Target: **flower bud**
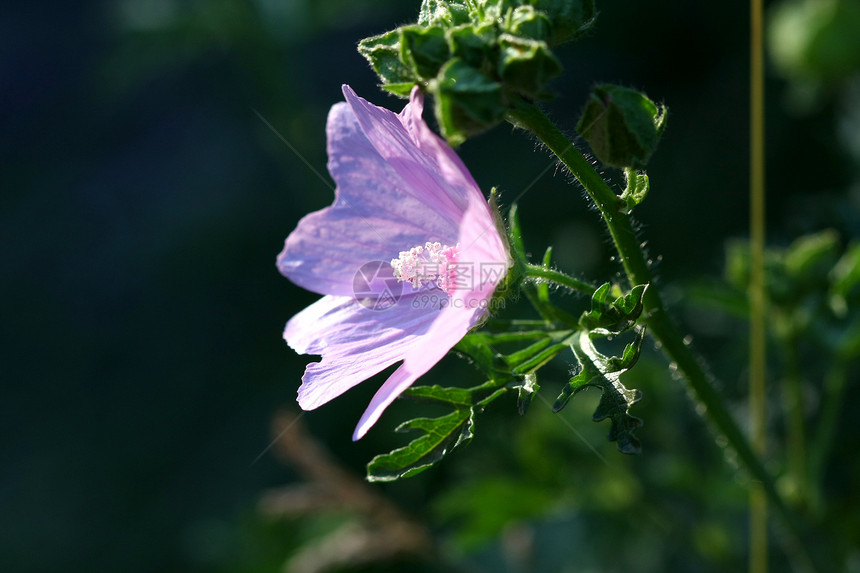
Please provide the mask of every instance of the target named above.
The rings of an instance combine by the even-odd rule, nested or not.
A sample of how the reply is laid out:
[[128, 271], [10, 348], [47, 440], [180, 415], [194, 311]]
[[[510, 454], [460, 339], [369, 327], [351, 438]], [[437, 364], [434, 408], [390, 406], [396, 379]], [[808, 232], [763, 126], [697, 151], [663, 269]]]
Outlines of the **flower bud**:
[[622, 168], [643, 169], [656, 148], [666, 124], [667, 108], [654, 103], [643, 94], [635, 90], [615, 85], [606, 84], [597, 86], [593, 89], [577, 127], [577, 132], [588, 141], [594, 154], [605, 165]]

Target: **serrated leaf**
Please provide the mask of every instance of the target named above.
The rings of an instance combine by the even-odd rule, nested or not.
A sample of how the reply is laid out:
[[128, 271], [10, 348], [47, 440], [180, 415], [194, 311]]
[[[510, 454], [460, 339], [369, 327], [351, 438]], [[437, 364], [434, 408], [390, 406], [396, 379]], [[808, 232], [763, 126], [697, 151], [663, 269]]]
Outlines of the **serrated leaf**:
[[460, 407], [471, 407], [492, 395], [498, 390], [499, 384], [493, 381], [489, 381], [481, 385], [470, 388], [444, 387], [439, 385], [425, 386], [413, 386], [405, 390], [402, 396], [424, 402], [448, 404]]
[[642, 311], [642, 300], [648, 285], [637, 285], [627, 294], [611, 300], [609, 283], [604, 283], [592, 294], [592, 308], [581, 315], [579, 323], [584, 329], [598, 335], [610, 335], [619, 334], [628, 330], [634, 326]]
[[405, 446], [375, 457], [367, 466], [367, 480], [372, 481], [390, 481], [413, 476], [432, 466], [456, 448], [469, 442], [472, 438], [476, 414], [511, 388], [503, 386], [510, 377], [501, 382], [490, 380], [481, 385], [469, 388], [443, 387], [438, 385], [409, 387], [401, 396], [426, 402], [454, 406], [454, 411], [447, 415], [436, 418], [417, 418], [405, 422], [396, 428], [396, 432], [420, 431], [422, 435]]
[[628, 370], [636, 364], [641, 353], [641, 345], [644, 340], [645, 328], [643, 327], [637, 330], [636, 336], [633, 341], [625, 346], [621, 357], [607, 357], [607, 367], [614, 371], [621, 371]]
[[474, 408], [457, 408], [453, 413], [437, 418], [418, 418], [403, 423], [395, 430], [399, 432], [420, 431], [422, 435], [405, 446], [375, 457], [367, 464], [367, 480], [373, 482], [385, 482], [413, 476], [429, 468], [457, 447], [467, 444], [473, 438], [474, 420]]
[[465, 407], [470, 407], [472, 403], [472, 395], [469, 389], [452, 387], [444, 387], [437, 385], [431, 386], [414, 386], [406, 389], [401, 396], [423, 402], [439, 403], [450, 404]]
[[638, 360], [645, 329], [640, 329], [634, 341], [626, 346], [621, 357], [607, 357], [597, 351], [588, 333], [581, 332], [570, 345], [580, 366], [580, 372], [572, 378], [557, 399], [553, 407], [554, 412], [560, 411], [575, 394], [588, 387], [601, 388], [602, 396], [592, 418], [596, 423], [609, 417], [611, 423], [608, 439], [617, 442], [618, 451], [629, 454], [638, 453], [641, 449], [640, 443], [634, 432], [642, 424], [642, 420], [629, 414], [629, 407], [641, 399], [641, 394], [638, 390], [626, 388], [620, 380], [621, 375], [629, 370]]

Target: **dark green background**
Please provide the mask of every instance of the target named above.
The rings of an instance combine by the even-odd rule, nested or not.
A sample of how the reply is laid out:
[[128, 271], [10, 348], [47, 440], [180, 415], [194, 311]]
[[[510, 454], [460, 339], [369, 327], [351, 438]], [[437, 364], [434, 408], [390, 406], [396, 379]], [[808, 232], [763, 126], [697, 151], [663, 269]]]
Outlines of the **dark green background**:
[[[234, 543], [263, 489], [296, 480], [294, 472], [263, 452], [270, 441], [270, 418], [282, 405], [292, 407], [306, 357], [298, 357], [281, 341], [281, 330], [288, 317], [315, 299], [277, 274], [274, 259], [299, 217], [332, 201], [325, 167], [324, 117], [345, 83], [378, 104], [399, 110], [403, 103], [378, 91], [371, 71], [354, 49], [358, 39], [415, 19], [419, 2], [325, 0], [124, 1], [112, 2], [17, 2], [0, 10], [0, 324], [3, 334], [0, 367], [0, 561], [5, 571], [231, 571], [218, 560], [217, 545]], [[721, 272], [724, 239], [746, 234], [748, 159], [747, 5], [743, 4], [661, 2], [600, 3], [601, 17], [589, 38], [557, 51], [566, 68], [548, 111], [571, 134], [591, 83], [610, 80], [642, 90], [670, 107], [668, 131], [650, 166], [652, 193], [637, 214], [663, 284]], [[809, 201], [810, 193], [842, 188], [850, 175], [835, 145], [830, 108], [800, 119], [786, 114], [782, 81], [769, 78], [770, 236], [778, 243], [827, 223], [856, 236], [856, 224], [833, 202]], [[537, 254], [552, 242], [560, 267], [598, 282], [616, 273], [604, 231], [576, 188], [552, 167], [520, 200], [528, 245]], [[503, 201], [516, 197], [553, 163], [527, 136], [502, 126], [465, 144], [460, 151], [482, 188], [501, 187]], [[388, 432], [401, 416], [392, 410], [366, 440], [352, 445], [348, 438], [378, 380], [303, 418], [312, 430], [359, 474], [371, 456], [398, 442]], [[689, 440], [721, 472], [720, 454], [693, 414], [660, 422], [665, 406], [652, 400], [641, 436], [650, 455], [681, 455], [662, 439]], [[457, 485], [450, 475], [469, 458], [468, 451], [417, 484], [383, 488], [420, 516], [427, 493]], [[717, 346], [710, 357], [733, 389], [743, 368]], [[594, 434], [605, 456], [618, 456], [585, 411], [573, 423]], [[520, 423], [511, 409], [499, 414], [494, 432], [514, 436]], [[698, 516], [697, 503], [677, 492], [681, 515]], [[295, 155], [253, 112], [264, 116], [299, 152]], [[670, 404], [688, 407], [676, 382]], [[594, 526], [580, 520], [571, 531]], [[327, 177], [318, 179], [303, 160]]]

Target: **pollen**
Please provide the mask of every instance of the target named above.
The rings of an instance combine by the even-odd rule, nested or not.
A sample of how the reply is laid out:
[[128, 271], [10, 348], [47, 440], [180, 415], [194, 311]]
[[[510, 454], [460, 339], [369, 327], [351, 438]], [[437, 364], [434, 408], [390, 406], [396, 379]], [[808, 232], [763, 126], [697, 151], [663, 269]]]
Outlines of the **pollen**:
[[400, 251], [398, 259], [392, 259], [390, 263], [394, 276], [399, 282], [410, 282], [415, 290], [427, 284], [433, 282], [450, 296], [456, 288], [456, 262], [458, 254], [459, 244], [453, 247], [436, 242], [426, 242], [424, 246], [418, 245], [407, 251]]

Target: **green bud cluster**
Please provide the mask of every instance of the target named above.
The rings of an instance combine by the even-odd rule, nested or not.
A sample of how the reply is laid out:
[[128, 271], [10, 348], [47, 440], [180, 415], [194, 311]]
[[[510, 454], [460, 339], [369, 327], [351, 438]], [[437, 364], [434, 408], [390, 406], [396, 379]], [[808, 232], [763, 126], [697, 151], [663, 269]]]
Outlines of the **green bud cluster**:
[[370, 63], [382, 81], [382, 88], [405, 98], [416, 84], [434, 96], [436, 117], [443, 135], [455, 145], [503, 120], [513, 98], [544, 99], [548, 97], [547, 83], [561, 73], [562, 67], [550, 47], [575, 39], [590, 29], [595, 19], [594, 0], [423, 0], [417, 22], [361, 41], [358, 50]]

